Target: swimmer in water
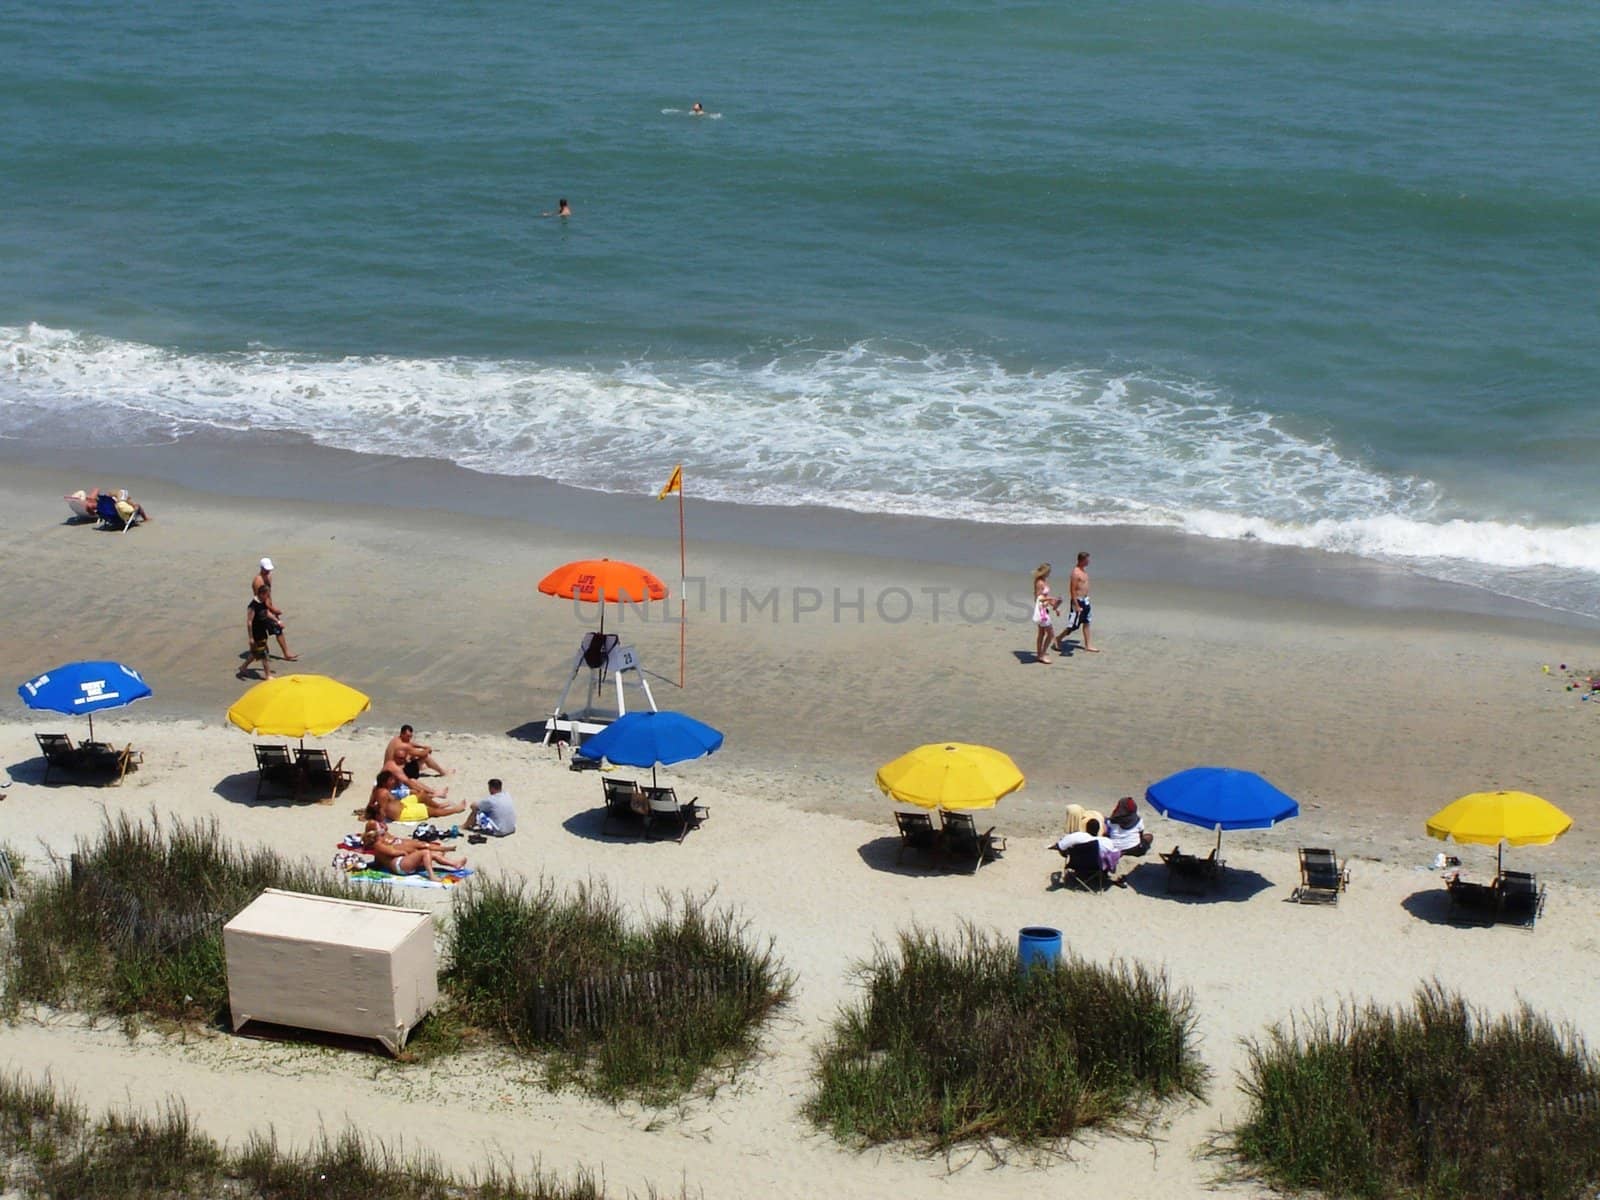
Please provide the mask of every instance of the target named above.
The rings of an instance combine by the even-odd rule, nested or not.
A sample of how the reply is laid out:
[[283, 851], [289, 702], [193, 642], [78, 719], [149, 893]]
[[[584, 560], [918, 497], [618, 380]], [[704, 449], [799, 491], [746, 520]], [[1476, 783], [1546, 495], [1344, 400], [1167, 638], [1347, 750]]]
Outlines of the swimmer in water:
[[705, 111], [701, 102], [695, 101], [692, 106], [690, 111], [691, 115], [700, 116], [705, 116]]
[[554, 217], [567, 218], [572, 215], [571, 209], [568, 201], [565, 197], [558, 200], [558, 208], [555, 212], [545, 211], [540, 214], [543, 217]]

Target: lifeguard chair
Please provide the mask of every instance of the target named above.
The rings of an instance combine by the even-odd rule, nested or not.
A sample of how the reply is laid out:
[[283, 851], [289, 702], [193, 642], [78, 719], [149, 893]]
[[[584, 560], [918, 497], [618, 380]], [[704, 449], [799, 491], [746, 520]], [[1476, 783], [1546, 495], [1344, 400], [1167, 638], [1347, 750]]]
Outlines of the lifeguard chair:
[[[582, 736], [599, 732], [608, 724], [628, 711], [626, 684], [639, 688], [650, 711], [658, 710], [634, 647], [622, 645], [618, 635], [592, 631], [584, 635], [572, 666], [572, 672], [553, 711], [545, 724], [543, 743], [548, 745], [559, 731], [565, 733], [574, 745], [580, 744]], [[579, 678], [587, 672], [586, 700], [581, 708], [568, 709], [568, 701]], [[615, 692], [615, 709], [602, 705], [609, 676]]]

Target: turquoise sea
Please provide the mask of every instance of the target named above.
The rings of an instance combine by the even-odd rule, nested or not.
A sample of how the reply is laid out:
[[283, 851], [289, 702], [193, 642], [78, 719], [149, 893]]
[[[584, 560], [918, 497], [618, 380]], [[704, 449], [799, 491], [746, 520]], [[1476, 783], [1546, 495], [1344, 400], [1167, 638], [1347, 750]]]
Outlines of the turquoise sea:
[[[616, 491], [654, 491], [678, 459], [701, 496], [1021, 523], [1129, 524], [1355, 553], [1579, 613], [1600, 614], [1600, 136], [1600, 7], [1572, 2], [939, 2], [527, 6], [493, 0], [244, 4], [12, 0], [0, 54], [0, 436], [56, 445], [183, 440], [223, 429], [375, 452], [445, 457], [472, 469]], [[542, 218], [566, 196], [572, 219]]]

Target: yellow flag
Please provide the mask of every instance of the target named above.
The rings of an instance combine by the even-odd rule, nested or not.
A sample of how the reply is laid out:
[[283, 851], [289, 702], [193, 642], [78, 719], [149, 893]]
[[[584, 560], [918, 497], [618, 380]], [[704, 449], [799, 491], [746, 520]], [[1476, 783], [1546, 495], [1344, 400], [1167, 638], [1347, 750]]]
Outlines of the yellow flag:
[[657, 495], [657, 501], [665, 500], [671, 494], [675, 492], [682, 494], [682, 468], [680, 463], [674, 470], [669, 480]]

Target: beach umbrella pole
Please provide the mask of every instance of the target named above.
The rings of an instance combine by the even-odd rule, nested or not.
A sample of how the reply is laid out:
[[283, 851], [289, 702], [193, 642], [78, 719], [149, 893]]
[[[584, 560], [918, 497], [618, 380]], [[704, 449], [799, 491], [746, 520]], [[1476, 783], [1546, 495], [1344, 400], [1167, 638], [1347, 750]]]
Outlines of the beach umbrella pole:
[[93, 715], [92, 711], [87, 714], [89, 723], [89, 739], [92, 743], [94, 741], [93, 720]]

